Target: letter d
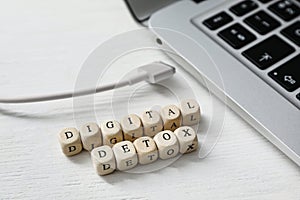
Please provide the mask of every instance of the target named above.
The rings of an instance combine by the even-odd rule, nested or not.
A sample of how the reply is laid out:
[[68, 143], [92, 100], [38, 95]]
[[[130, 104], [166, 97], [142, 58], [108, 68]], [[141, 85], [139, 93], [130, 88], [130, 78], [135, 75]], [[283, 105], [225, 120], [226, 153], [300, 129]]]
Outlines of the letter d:
[[110, 164], [103, 164], [102, 167], [103, 165], [103, 170], [106, 170], [110, 169]]

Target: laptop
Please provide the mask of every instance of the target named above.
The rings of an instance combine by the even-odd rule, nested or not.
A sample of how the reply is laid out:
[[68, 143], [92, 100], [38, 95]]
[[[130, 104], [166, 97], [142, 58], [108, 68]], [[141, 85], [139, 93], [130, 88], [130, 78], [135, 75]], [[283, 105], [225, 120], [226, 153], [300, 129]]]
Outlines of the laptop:
[[[211, 92], [225, 101], [227, 105], [242, 117], [297, 164], [300, 166], [300, 50], [300, 0], [197, 0], [185, 0], [181, 1], [171, 0], [125, 0], [134, 18], [140, 23], [148, 27], [157, 37], [158, 45], [176, 52], [181, 57], [169, 55], [198, 80], [210, 86]], [[203, 54], [195, 45], [179, 38], [170, 32], [176, 32], [184, 35], [201, 46], [214, 62], [217, 70], [212, 67]], [[216, 76], [217, 71], [222, 81]]]

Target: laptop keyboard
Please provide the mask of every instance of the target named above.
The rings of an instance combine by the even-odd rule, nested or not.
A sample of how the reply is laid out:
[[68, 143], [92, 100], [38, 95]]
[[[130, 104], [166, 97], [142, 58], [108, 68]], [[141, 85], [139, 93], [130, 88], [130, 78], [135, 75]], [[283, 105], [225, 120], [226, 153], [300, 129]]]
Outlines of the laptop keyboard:
[[228, 3], [219, 7], [204, 15], [198, 16], [192, 20], [194, 24], [222, 46], [280, 93], [292, 103], [299, 108], [300, 108], [300, 21], [300, 0], [244, 0], [242, 1], [228, 1]]

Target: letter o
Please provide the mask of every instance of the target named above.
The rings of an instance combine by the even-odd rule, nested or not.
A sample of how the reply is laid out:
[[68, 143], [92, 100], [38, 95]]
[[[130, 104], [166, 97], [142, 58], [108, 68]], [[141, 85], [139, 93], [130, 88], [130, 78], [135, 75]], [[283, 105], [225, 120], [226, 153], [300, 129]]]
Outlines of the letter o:
[[174, 149], [170, 149], [167, 151], [167, 155], [172, 155], [173, 154], [175, 150]]
[[[163, 139], [168, 140], [170, 140], [171, 137], [169, 133], [163, 133]], [[167, 138], [166, 136], [167, 134]]]

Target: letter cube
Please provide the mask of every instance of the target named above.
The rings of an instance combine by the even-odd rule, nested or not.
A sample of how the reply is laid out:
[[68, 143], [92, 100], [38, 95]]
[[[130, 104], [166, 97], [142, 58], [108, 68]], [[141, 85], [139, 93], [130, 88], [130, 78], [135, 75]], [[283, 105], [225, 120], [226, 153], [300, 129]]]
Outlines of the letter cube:
[[198, 148], [198, 140], [197, 135], [194, 130], [194, 129], [188, 126], [182, 126], [174, 131], [174, 133], [176, 136], [179, 143], [180, 150], [179, 150], [181, 154], [188, 153], [194, 151]]
[[182, 116], [182, 125], [186, 126], [190, 126], [195, 125], [199, 123], [201, 117], [200, 108], [200, 107], [196, 100], [190, 99], [186, 100], [181, 101], [180, 106], [180, 108]]
[[106, 175], [112, 173], [116, 169], [116, 165], [115, 158], [114, 154], [110, 146], [106, 145], [103, 146], [95, 148], [91, 151], [91, 156], [93, 165], [99, 175]]
[[143, 124], [144, 130], [144, 135], [152, 137], [159, 132], [163, 130], [163, 122], [159, 113], [156, 111], [149, 110], [142, 113], [142, 115], [141, 119]]
[[148, 164], [154, 162], [158, 157], [158, 153], [156, 145], [154, 141], [151, 137], [147, 136], [143, 136], [145, 137], [141, 137], [135, 140], [133, 143], [135, 147], [137, 152], [138, 158], [140, 164]]
[[79, 131], [75, 128], [65, 128], [59, 133], [58, 137], [61, 147], [63, 153], [67, 156], [72, 156], [77, 154], [81, 152], [82, 150], [82, 145], [80, 136]]
[[101, 124], [100, 128], [101, 127], [103, 139], [103, 144], [111, 147], [118, 142], [124, 141], [123, 140], [123, 135], [121, 127], [119, 123], [119, 122], [112, 120], [110, 121], [105, 121]]
[[132, 142], [128, 141], [123, 141], [114, 145], [113, 148], [112, 148], [115, 155], [117, 167], [117, 169], [121, 171], [128, 170], [136, 166], [138, 162], [136, 150]]
[[131, 114], [125, 117], [121, 120], [121, 126], [123, 130], [124, 138], [126, 140], [133, 141], [137, 138], [143, 136], [143, 129], [142, 124], [140, 119], [137, 115], [133, 114]]
[[164, 124], [164, 130], [169, 130], [173, 131], [177, 128], [180, 127], [181, 123], [181, 115], [180, 111], [178, 107], [174, 105], [170, 105], [163, 107], [161, 110], [161, 114]]
[[154, 136], [154, 140], [156, 143], [158, 150], [160, 159], [166, 159], [174, 157], [178, 154], [179, 150], [179, 144], [175, 135], [172, 131], [166, 130], [160, 132]]
[[101, 131], [99, 127], [96, 123], [88, 123], [80, 127], [80, 133], [83, 146], [83, 148], [87, 150], [87, 151], [91, 151], [93, 149], [102, 145], [102, 135]]

